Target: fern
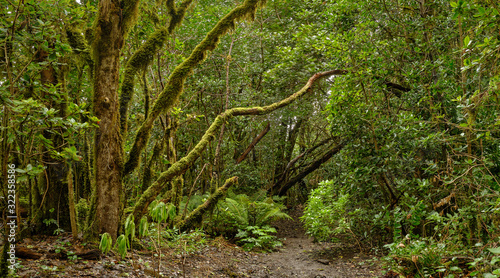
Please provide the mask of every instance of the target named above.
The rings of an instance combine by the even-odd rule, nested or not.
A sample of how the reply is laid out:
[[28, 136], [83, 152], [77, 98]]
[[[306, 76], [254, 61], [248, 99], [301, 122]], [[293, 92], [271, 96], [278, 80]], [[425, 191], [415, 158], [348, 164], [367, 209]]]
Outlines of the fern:
[[225, 212], [227, 213], [227, 219], [232, 222], [237, 224], [239, 226], [243, 227], [248, 226], [248, 209], [246, 205], [246, 199], [242, 198], [238, 201], [230, 198], [226, 198], [225, 202], [221, 205], [226, 207], [225, 208]]
[[[274, 202], [272, 198], [267, 198], [262, 192], [258, 192], [251, 197], [244, 194], [235, 195], [227, 197], [224, 201], [219, 202], [217, 209], [218, 213], [213, 222], [215, 229], [223, 233], [234, 233], [239, 230], [244, 230], [250, 226], [263, 227], [268, 225], [273, 221], [282, 218], [287, 218], [291, 219], [292, 218], [282, 211], [285, 207], [281, 203]], [[220, 227], [225, 227], [224, 231], [220, 231]]]

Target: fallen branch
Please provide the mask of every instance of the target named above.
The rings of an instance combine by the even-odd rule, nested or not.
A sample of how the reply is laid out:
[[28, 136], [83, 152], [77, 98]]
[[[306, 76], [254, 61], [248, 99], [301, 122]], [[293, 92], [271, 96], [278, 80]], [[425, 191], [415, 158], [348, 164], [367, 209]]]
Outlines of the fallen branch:
[[325, 162], [329, 160], [332, 156], [340, 151], [344, 147], [344, 143], [340, 143], [333, 148], [326, 152], [323, 156], [309, 164], [304, 170], [291, 179], [281, 186], [279, 184], [275, 184], [269, 189], [273, 195], [277, 194], [277, 195], [281, 196], [285, 195], [288, 190], [294, 185], [304, 178], [309, 174], [317, 169]]

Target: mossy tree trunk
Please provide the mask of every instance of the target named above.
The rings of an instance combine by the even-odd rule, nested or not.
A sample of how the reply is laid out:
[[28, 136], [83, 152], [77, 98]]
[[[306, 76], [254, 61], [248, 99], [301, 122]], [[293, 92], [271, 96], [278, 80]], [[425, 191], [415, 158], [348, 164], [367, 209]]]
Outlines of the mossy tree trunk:
[[93, 239], [99, 234], [107, 232], [116, 240], [120, 221], [120, 197], [122, 193], [122, 174], [123, 162], [122, 139], [120, 131], [120, 123], [118, 91], [119, 85], [120, 54], [127, 33], [136, 16], [138, 1], [103, 0], [99, 2], [98, 13], [94, 29], [93, 55], [94, 65], [93, 108], [94, 115], [100, 119], [99, 127], [96, 132], [94, 141], [95, 161], [94, 165], [95, 173], [95, 181], [92, 204], [89, 221], [89, 229], [86, 236]]
[[174, 0], [167, 0], [166, 3], [171, 19], [167, 28], [159, 28], [148, 40], [131, 58], [126, 65], [121, 100], [118, 93], [119, 83], [120, 61], [120, 53], [130, 28], [135, 24], [138, 12], [138, 0], [101, 0], [98, 6], [98, 16], [94, 25], [92, 52], [94, 84], [94, 93], [93, 104], [94, 114], [100, 119], [99, 128], [96, 132], [94, 143], [94, 152], [95, 152], [93, 193], [87, 226], [86, 238], [94, 238], [99, 234], [107, 232], [116, 240], [120, 221], [122, 189], [122, 176], [130, 172], [123, 171], [123, 156], [122, 135], [128, 134], [125, 121], [129, 102], [132, 97], [135, 76], [141, 69], [145, 69], [151, 60], [152, 54], [158, 51], [162, 46], [167, 37], [181, 22], [187, 9], [193, 0], [185, 0], [176, 7]]
[[207, 212], [212, 211], [219, 200], [224, 196], [227, 191], [233, 184], [237, 183], [238, 179], [236, 176], [231, 178], [227, 179], [223, 186], [217, 189], [216, 192], [211, 195], [204, 203], [199, 206], [184, 219], [181, 220], [177, 225], [181, 231], [186, 231], [192, 228], [197, 227], [202, 223], [203, 215]]

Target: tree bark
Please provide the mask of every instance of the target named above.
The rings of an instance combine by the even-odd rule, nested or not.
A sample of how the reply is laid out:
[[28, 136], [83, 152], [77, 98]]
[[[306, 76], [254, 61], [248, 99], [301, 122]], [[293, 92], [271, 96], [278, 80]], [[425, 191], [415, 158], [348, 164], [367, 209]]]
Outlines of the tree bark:
[[[42, 146], [41, 151], [42, 154], [41, 159], [46, 169], [39, 177], [39, 182], [36, 188], [40, 194], [34, 194], [37, 198], [33, 199], [36, 209], [32, 221], [35, 225], [35, 232], [51, 235], [58, 228], [65, 230], [71, 229], [68, 201], [67, 168], [65, 161], [52, 155], [46, 147]], [[54, 65], [50, 64], [40, 72], [40, 80], [44, 87], [55, 86], [64, 83], [64, 73], [60, 74], [61, 80], [58, 80], [58, 75]], [[60, 87], [59, 92], [63, 99], [60, 103], [55, 102], [47, 92], [43, 90], [42, 97], [46, 101], [47, 106], [58, 110], [58, 117], [64, 118], [66, 116], [67, 100], [67, 95], [64, 89], [64, 85]], [[52, 130], [44, 130], [43, 136], [52, 141], [52, 147], [57, 151], [61, 151], [64, 141], [62, 136]], [[41, 62], [47, 62], [49, 53], [43, 50], [38, 49], [36, 61]], [[57, 221], [57, 225], [51, 225], [47, 227], [42, 221], [46, 219], [53, 219]]]
[[260, 0], [247, 0], [235, 8], [219, 21], [216, 25], [206, 36], [203, 41], [198, 44], [187, 58], [180, 64], [176, 67], [169, 77], [165, 87], [156, 100], [151, 110], [146, 119], [137, 132], [135, 140], [124, 168], [124, 175], [129, 174], [139, 165], [141, 154], [148, 142], [154, 122], [162, 112], [170, 110], [182, 93], [186, 79], [191, 75], [195, 67], [205, 60], [208, 51], [213, 51], [219, 43], [221, 37], [229, 31], [234, 28], [237, 20], [246, 19], [254, 19], [258, 7], [263, 6], [266, 1]]
[[300, 154], [288, 162], [288, 163], [281, 174], [278, 177], [277, 181], [274, 183], [273, 188], [277, 188], [281, 187], [281, 185], [287, 182], [290, 178], [290, 174], [292, 171], [292, 167], [303, 157], [313, 152], [318, 148], [333, 140], [335, 138], [327, 138], [316, 145], [304, 151]]
[[217, 203], [219, 199], [223, 197], [230, 186], [237, 182], [238, 178], [237, 177], [233, 177], [225, 181], [224, 185], [217, 189], [215, 193], [210, 196], [203, 204], [198, 207], [192, 212], [182, 221], [178, 224], [180, 231], [185, 231], [201, 223], [202, 218], [205, 212], [210, 211], [214, 208]]
[[255, 137], [251, 143], [239, 158], [237, 159], [236, 164], [238, 164], [242, 162], [258, 143], [268, 132], [270, 129], [270, 124], [269, 122], [266, 126], [257, 137]]
[[339, 152], [344, 146], [344, 143], [340, 143], [333, 148], [328, 151], [319, 158], [311, 163], [306, 167], [298, 174], [282, 185], [276, 183], [270, 190], [273, 195], [277, 194], [280, 196], [284, 196], [290, 188], [304, 178], [309, 174], [317, 169], [324, 163], [329, 160], [332, 156]]
[[122, 180], [121, 176], [123, 167], [122, 148], [122, 140], [120, 132], [118, 90], [119, 85], [120, 51], [124, 42], [124, 34], [122, 23], [122, 11], [119, 0], [104, 0], [99, 2], [99, 11], [94, 34], [95, 38], [93, 47], [95, 70], [93, 106], [94, 115], [100, 119], [99, 127], [95, 135], [94, 145], [95, 157], [95, 185], [92, 207], [96, 210], [90, 212], [89, 232], [88, 237], [93, 238], [100, 234], [107, 232], [116, 240], [120, 218], [120, 198], [122, 191]]

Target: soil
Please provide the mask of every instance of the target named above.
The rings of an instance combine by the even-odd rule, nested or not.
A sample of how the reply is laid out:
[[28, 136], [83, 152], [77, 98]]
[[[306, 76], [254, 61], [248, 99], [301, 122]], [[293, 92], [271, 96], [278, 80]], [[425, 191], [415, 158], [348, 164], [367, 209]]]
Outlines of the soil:
[[[355, 242], [331, 243], [315, 243], [311, 238], [307, 237], [298, 219], [301, 214], [301, 208], [289, 212], [293, 220], [281, 220], [273, 224], [277, 229], [279, 238], [283, 238], [283, 246], [274, 252], [268, 253], [247, 252], [221, 237], [210, 240], [205, 246], [187, 255], [172, 249], [162, 250], [160, 272], [161, 277], [242, 277], [269, 278], [292, 277], [317, 278], [324, 277], [333, 278], [356, 277], [380, 277], [382, 273], [377, 258], [360, 252]], [[125, 259], [121, 260], [117, 254], [92, 258], [93, 252], [88, 252], [89, 248], [78, 244], [70, 244], [71, 237], [69, 236], [48, 237], [33, 239], [25, 239], [20, 247], [38, 254], [32, 259], [22, 259], [17, 273], [18, 277], [98, 277], [102, 278], [127, 277], [158, 277], [158, 261], [156, 252], [131, 251]], [[71, 260], [73, 253], [90, 255], [86, 258]]]

